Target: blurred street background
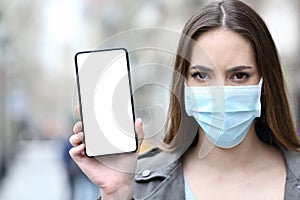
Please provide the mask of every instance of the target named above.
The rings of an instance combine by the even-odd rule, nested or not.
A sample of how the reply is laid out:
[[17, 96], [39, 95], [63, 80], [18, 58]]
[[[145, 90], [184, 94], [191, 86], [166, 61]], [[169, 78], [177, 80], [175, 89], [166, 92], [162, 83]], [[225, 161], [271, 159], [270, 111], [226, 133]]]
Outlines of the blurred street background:
[[[75, 87], [74, 54], [79, 51], [95, 49], [101, 42], [112, 36], [131, 29], [147, 27], [159, 27], [180, 33], [186, 20], [209, 0], [147, 0], [120, 0], [0, 0], [0, 199], [11, 200], [19, 199], [24, 200], [30, 200], [41, 199], [45, 200], [88, 199], [95, 199], [99, 193], [99, 189], [92, 185], [74, 164], [68, 154], [69, 147], [68, 138], [72, 133], [72, 127], [76, 119], [73, 113], [73, 106], [78, 102]], [[285, 1], [279, 0], [244, 0], [250, 5], [257, 10], [266, 22], [272, 34], [280, 54], [289, 91], [292, 111], [299, 131], [300, 79], [300, 40], [300, 0]], [[156, 98], [149, 87], [147, 92], [141, 92], [135, 97], [140, 104]], [[150, 35], [142, 40], [159, 40], [159, 35]], [[143, 82], [146, 75], [136, 76], [134, 82]], [[162, 100], [159, 94], [159, 101], [168, 101], [167, 96]], [[135, 38], [129, 38], [133, 43]], [[151, 74], [156, 77], [155, 71]]]

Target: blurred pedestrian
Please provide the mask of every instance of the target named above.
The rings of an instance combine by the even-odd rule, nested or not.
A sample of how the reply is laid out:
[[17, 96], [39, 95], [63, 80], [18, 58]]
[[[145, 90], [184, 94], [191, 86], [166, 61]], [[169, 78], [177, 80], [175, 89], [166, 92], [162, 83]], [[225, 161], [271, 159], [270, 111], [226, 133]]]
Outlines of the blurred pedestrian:
[[70, 150], [72, 146], [69, 141], [70, 140], [66, 140], [65, 142], [64, 140], [64, 145], [63, 158], [67, 175], [68, 181], [70, 188], [70, 200], [92, 200], [96, 199], [99, 195], [99, 188], [92, 183], [80, 169], [72, 159], [69, 154], [69, 150]]

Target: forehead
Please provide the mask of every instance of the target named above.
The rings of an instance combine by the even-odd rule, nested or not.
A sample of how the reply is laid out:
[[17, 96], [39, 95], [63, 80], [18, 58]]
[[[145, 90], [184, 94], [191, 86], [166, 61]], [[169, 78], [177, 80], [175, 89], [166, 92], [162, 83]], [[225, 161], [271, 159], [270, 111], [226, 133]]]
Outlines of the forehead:
[[207, 66], [226, 67], [231, 67], [243, 64], [243, 65], [247, 65], [256, 66], [254, 54], [253, 50], [249, 42], [239, 34], [234, 32], [230, 30], [220, 28], [215, 30], [206, 32], [202, 34], [197, 38], [195, 43], [192, 48], [191, 65], [195, 65], [200, 64]]

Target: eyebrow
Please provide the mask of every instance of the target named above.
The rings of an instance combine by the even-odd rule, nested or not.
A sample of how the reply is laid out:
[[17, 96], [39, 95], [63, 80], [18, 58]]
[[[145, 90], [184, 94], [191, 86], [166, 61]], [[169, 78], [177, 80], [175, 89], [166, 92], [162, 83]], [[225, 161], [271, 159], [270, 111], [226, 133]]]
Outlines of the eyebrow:
[[210, 68], [205, 66], [199, 65], [195, 65], [190, 68], [192, 69], [197, 69], [203, 71], [209, 72], [213, 72], [214, 71]]
[[235, 67], [234, 67], [230, 69], [226, 70], [229, 72], [234, 72], [241, 71], [247, 69], [251, 69], [254, 67], [248, 66], [237, 66]]
[[[241, 71], [247, 69], [251, 69], [254, 67], [248, 66], [238, 66], [231, 68], [226, 71], [229, 72], [234, 72]], [[205, 66], [199, 65], [195, 65], [190, 68], [192, 69], [197, 69], [203, 71], [209, 72], [213, 72], [214, 71], [210, 68]]]

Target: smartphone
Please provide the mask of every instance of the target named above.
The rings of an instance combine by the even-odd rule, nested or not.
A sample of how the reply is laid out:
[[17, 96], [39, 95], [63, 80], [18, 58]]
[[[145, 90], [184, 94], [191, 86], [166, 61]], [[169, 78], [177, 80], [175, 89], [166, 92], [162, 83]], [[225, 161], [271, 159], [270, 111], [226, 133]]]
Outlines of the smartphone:
[[89, 157], [101, 156], [106, 155], [135, 152], [138, 147], [138, 143], [134, 123], [135, 119], [131, 80], [130, 73], [129, 58], [128, 51], [123, 48], [115, 48], [113, 49], [108, 49], [88, 51], [78, 52], [75, 56], [75, 62], [78, 94], [82, 120], [85, 146], [85, 154]]

